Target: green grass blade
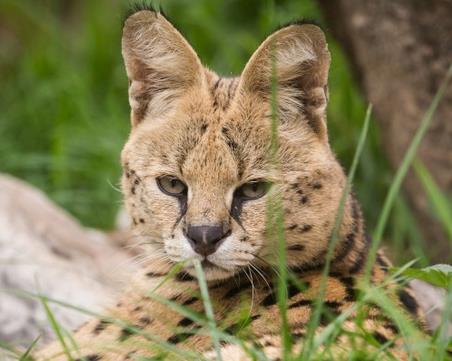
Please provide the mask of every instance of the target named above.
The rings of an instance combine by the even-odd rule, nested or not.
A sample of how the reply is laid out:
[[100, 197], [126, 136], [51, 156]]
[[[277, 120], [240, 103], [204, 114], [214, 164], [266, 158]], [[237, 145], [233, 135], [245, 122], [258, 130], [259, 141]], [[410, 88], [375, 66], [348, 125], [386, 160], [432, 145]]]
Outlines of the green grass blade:
[[[277, 240], [278, 269], [277, 276], [277, 298], [281, 323], [282, 355], [284, 361], [288, 360], [291, 350], [293, 341], [291, 336], [287, 314], [287, 283], [287, 266], [286, 247], [282, 201], [278, 195], [275, 199], [269, 201], [268, 206], [268, 226], [272, 238]], [[279, 117], [278, 96], [277, 63], [275, 44], [272, 44], [271, 51], [271, 131], [270, 158], [273, 166], [279, 171], [280, 167], [278, 156], [279, 143], [278, 138]]]
[[201, 265], [200, 261], [195, 259], [194, 264], [200, 289], [203, 302], [208, 322], [208, 325], [212, 332], [212, 341], [219, 361], [222, 361], [221, 348], [219, 340], [216, 333], [216, 326], [213, 309], [210, 299], [207, 285], [204, 272]]
[[365, 282], [369, 282], [372, 267], [375, 262], [377, 252], [380, 245], [388, 218], [396, 197], [399, 191], [403, 181], [416, 154], [416, 152], [432, 120], [434, 114], [440, 102], [443, 97], [452, 77], [452, 64], [451, 64], [440, 87], [434, 97], [418, 128], [400, 165], [393, 180], [387, 195], [375, 230], [372, 239], [368, 259], [366, 263], [365, 274]]
[[18, 361], [21, 356], [21, 352], [12, 346], [5, 342], [1, 340], [0, 341], [0, 350], [2, 350], [8, 354], [9, 356], [17, 358]]
[[152, 289], [151, 293], [155, 293], [160, 287], [171, 279], [174, 279], [175, 275], [181, 271], [184, 267], [186, 263], [187, 262], [179, 262], [181, 263], [176, 263], [169, 271], [161, 281]]
[[327, 280], [330, 270], [331, 264], [338, 238], [338, 234], [341, 223], [346, 201], [350, 193], [352, 184], [363, 148], [367, 137], [372, 109], [372, 105], [369, 105], [366, 112], [363, 126], [355, 153], [347, 178], [346, 185], [341, 196], [329, 246], [325, 266], [322, 273], [322, 277], [319, 289], [319, 294], [316, 300], [315, 309], [308, 326], [308, 330], [305, 342], [301, 353], [298, 359], [301, 360], [309, 360], [311, 356], [313, 348], [313, 340], [315, 332], [319, 324], [323, 306], [323, 300], [326, 289]]
[[24, 354], [20, 356], [19, 361], [32, 361], [33, 359], [31, 356], [31, 352], [34, 348], [41, 337], [41, 335], [38, 335], [30, 345], [27, 349]]
[[48, 305], [48, 300], [45, 296], [39, 295], [39, 299], [40, 299], [45, 311], [46, 315], [53, 330], [57, 338], [61, 345], [66, 356], [68, 361], [73, 361], [73, 359], [71, 355], [71, 353], [65, 341], [63, 334], [63, 329], [58, 323], [53, 313]]
[[414, 161], [414, 169], [426, 192], [435, 212], [444, 228], [446, 232], [450, 242], [452, 242], [452, 207], [450, 203], [445, 194], [443, 194], [433, 178], [427, 169], [420, 160]]

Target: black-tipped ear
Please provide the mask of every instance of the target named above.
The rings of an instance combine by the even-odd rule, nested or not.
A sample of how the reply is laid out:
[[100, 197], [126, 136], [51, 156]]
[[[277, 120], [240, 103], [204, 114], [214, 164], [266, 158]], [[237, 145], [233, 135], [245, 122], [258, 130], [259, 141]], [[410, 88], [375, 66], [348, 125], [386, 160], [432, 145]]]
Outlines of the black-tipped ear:
[[270, 100], [272, 80], [272, 66], [275, 66], [278, 99], [281, 121], [287, 118], [292, 118], [297, 114], [303, 113], [308, 123], [316, 133], [326, 137], [325, 113], [327, 101], [328, 74], [330, 62], [330, 57], [324, 33], [318, 26], [311, 24], [295, 23], [282, 28], [271, 35], [265, 40], [252, 56], [245, 68], [241, 78], [241, 91], [256, 93]]
[[122, 52], [129, 81], [129, 99], [132, 111], [132, 125], [136, 125], [148, 117], [151, 118], [158, 117], [169, 111], [186, 91], [191, 87], [201, 84], [203, 78], [202, 66], [195, 52], [179, 32], [159, 13], [148, 10], [141, 10], [133, 14], [126, 19], [124, 24], [122, 42]]

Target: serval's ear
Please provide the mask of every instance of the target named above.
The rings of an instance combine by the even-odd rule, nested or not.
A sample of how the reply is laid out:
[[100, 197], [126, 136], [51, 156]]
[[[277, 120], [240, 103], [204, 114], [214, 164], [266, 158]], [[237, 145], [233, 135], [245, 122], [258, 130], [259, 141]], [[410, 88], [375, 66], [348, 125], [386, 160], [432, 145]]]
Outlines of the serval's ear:
[[299, 119], [301, 114], [313, 130], [322, 137], [326, 137], [326, 126], [325, 113], [327, 101], [327, 94], [328, 74], [330, 62], [330, 55], [323, 31], [317, 25], [302, 23], [295, 23], [282, 28], [271, 35], [260, 45], [247, 64], [242, 74], [240, 88], [242, 92], [257, 94], [267, 100], [271, 100], [272, 80], [276, 85], [276, 89], [280, 121], [283, 122], [292, 119]]
[[122, 45], [122, 52], [129, 81], [129, 100], [132, 112], [132, 125], [136, 126], [146, 118], [154, 118], [163, 116], [174, 107], [178, 100], [191, 88], [202, 84], [203, 78], [202, 66], [196, 54], [192, 48], [179, 32], [160, 13], [148, 10], [142, 10], [133, 14], [126, 19], [123, 30]]

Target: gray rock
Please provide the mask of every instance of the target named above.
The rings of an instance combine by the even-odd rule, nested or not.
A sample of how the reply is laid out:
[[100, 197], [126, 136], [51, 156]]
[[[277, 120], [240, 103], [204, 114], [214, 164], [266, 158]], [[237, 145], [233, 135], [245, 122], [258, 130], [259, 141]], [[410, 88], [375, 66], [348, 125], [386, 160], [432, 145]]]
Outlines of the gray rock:
[[[52, 203], [44, 194], [21, 181], [7, 175], [0, 175], [0, 340], [24, 346], [28, 345], [41, 333], [43, 341], [51, 339], [53, 334], [40, 301], [15, 293], [21, 290], [37, 294], [37, 293], [94, 311], [99, 311], [108, 303], [113, 301], [133, 267], [130, 261], [131, 258], [113, 244], [107, 235], [101, 232], [84, 228], [66, 212]], [[88, 316], [77, 311], [50, 303], [50, 307], [59, 323], [66, 329], [74, 329], [86, 320]]]

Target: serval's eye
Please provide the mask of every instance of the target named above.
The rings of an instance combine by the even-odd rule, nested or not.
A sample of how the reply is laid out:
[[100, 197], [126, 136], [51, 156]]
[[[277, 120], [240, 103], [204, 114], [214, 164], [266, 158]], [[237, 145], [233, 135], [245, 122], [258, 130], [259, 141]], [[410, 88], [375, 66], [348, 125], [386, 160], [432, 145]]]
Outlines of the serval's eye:
[[262, 197], [266, 194], [270, 187], [270, 183], [264, 181], [260, 181], [256, 180], [257, 181], [252, 181], [244, 184], [237, 189], [235, 193], [236, 196], [241, 198], [244, 200], [254, 200]]
[[162, 192], [169, 195], [178, 197], [181, 196], [186, 195], [187, 191], [187, 186], [180, 180], [176, 177], [172, 176], [161, 176], [163, 177], [158, 177], [156, 180], [158, 186]]

